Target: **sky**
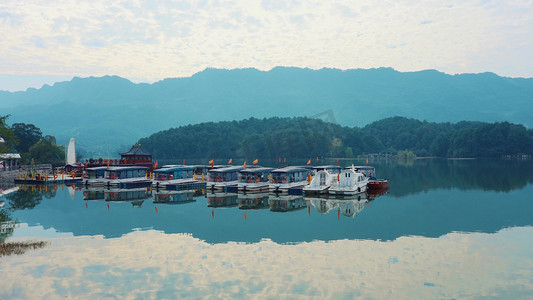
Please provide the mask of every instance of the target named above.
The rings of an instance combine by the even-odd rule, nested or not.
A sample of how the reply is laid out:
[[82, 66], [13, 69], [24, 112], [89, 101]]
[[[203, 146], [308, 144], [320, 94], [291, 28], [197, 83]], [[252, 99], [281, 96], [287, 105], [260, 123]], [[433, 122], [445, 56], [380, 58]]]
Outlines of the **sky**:
[[116, 75], [138, 82], [152, 82], [171, 77], [186, 77], [210, 67], [231, 69], [251, 67], [266, 71], [276, 66], [289, 66], [319, 69], [324, 67], [343, 69], [391, 67], [399, 71], [412, 71], [435, 69], [449, 74], [490, 72], [509, 77], [533, 77], [533, 0], [458, 0], [422, 1], [400, 0], [371, 1], [309, 0], [160, 0], [96, 0], [92, 1], [72, 0], [2, 0], [0, 4], [0, 90], [17, 91], [78, 77]]

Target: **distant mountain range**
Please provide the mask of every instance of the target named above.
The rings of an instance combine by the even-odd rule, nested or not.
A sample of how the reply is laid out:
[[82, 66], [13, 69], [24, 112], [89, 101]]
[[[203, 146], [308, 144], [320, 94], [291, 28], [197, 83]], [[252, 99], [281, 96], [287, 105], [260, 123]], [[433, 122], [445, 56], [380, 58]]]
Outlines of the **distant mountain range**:
[[42, 129], [43, 133], [56, 136], [59, 143], [67, 144], [70, 137], [76, 137], [78, 148], [84, 148], [91, 157], [115, 156], [119, 149], [123, 150], [141, 138], [165, 129], [202, 122], [271, 117], [314, 116], [336, 122], [344, 126], [364, 126], [374, 121], [393, 116], [400, 116], [433, 122], [482, 121], [488, 122], [505, 121], [524, 125], [529, 128], [533, 125], [533, 78], [505, 78], [492, 73], [449, 75], [433, 70], [414, 72], [399, 72], [389, 68], [344, 70], [330, 69], [315, 70], [298, 68], [277, 67], [269, 71], [261, 71], [254, 69], [237, 69], [231, 70], [207, 69], [190, 77], [166, 79], [152, 84], [135, 84], [124, 78], [113, 76], [78, 78], [37, 89], [31, 88], [23, 92], [0, 92], [0, 115], [11, 114], [9, 122], [31, 123]]

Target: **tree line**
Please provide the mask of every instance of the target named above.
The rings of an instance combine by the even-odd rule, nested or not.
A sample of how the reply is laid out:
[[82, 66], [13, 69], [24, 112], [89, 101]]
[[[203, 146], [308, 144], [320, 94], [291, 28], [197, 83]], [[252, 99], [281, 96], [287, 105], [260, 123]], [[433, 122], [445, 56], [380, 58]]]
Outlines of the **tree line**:
[[242, 158], [248, 159], [259, 158], [275, 160], [281, 157], [292, 158], [321, 157], [353, 157], [362, 154], [386, 152], [396, 154], [401, 151], [411, 151], [418, 156], [451, 157], [466, 157], [485, 158], [522, 153], [531, 154], [533, 147], [533, 131], [520, 125], [503, 122], [490, 123], [471, 121], [464, 121], [456, 123], [435, 123], [400, 117], [393, 117], [374, 122], [364, 127], [345, 127], [320, 120], [300, 117], [288, 118], [273, 117], [260, 119], [252, 118], [239, 121], [210, 122], [173, 128], [155, 133], [138, 141], [144, 149], [152, 153], [156, 159]]
[[51, 164], [54, 166], [59, 166], [64, 165], [65, 159], [65, 148], [61, 145], [57, 145], [55, 137], [50, 135], [43, 135], [40, 129], [33, 124], [19, 123], [15, 123], [9, 126], [6, 122], [10, 115], [0, 116], [0, 136], [4, 139], [5, 143], [0, 145], [0, 153], [18, 152], [21, 156], [21, 164], [30, 164], [33, 158], [35, 164]]

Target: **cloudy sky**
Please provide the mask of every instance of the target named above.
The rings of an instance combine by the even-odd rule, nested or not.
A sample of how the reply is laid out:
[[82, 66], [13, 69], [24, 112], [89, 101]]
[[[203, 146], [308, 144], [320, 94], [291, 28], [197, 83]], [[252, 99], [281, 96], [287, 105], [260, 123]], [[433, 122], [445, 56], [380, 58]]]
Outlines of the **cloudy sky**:
[[435, 69], [448, 73], [474, 73], [490, 71], [503, 76], [518, 77], [533, 77], [533, 0], [458, 0], [422, 1], [394, 0], [374, 1], [366, 0], [350, 1], [330, 0], [163, 0], [159, 1], [103, 0], [86, 1], [76, 0], [2, 0], [0, 4], [0, 90], [21, 90], [29, 86], [40, 87], [41, 83], [67, 80], [74, 76], [118, 75], [136, 82], [153, 82], [164, 78], [189, 76], [208, 67], [231, 68], [254, 67], [265, 71], [277, 66], [293, 66], [317, 69], [324, 67], [344, 69], [383, 67], [392, 67], [400, 71]]

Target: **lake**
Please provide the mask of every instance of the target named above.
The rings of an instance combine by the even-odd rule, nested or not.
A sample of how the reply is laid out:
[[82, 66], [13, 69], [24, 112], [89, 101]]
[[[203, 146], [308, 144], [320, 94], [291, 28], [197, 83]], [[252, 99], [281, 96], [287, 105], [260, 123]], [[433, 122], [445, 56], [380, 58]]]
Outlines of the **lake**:
[[76, 299], [275, 298], [328, 298], [338, 299], [371, 298], [418, 299], [489, 298], [524, 299], [533, 297], [533, 162], [529, 161], [427, 159], [401, 163], [373, 162], [379, 177], [390, 178], [389, 191], [342, 200], [261, 194], [244, 195], [190, 191], [170, 194], [155, 190], [108, 191], [60, 186], [47, 188], [23, 186], [17, 192], [1, 197], [4, 222], [1, 237], [7, 242], [42, 241], [46, 244], [21, 254], [0, 257], [0, 299]]

